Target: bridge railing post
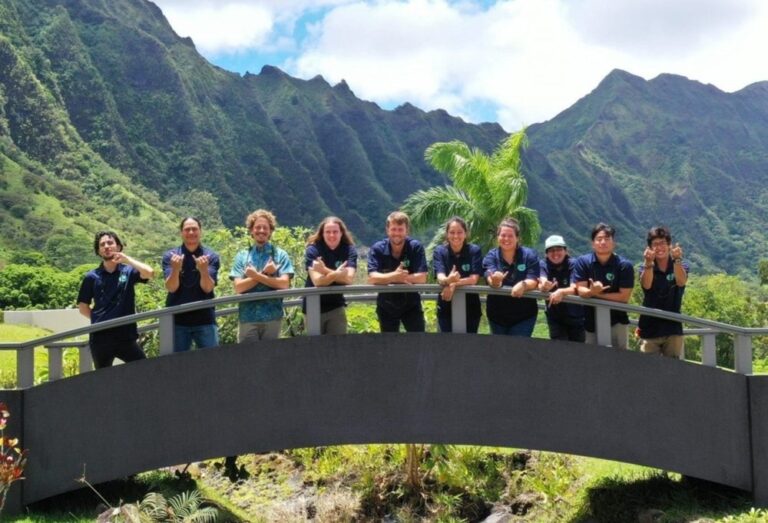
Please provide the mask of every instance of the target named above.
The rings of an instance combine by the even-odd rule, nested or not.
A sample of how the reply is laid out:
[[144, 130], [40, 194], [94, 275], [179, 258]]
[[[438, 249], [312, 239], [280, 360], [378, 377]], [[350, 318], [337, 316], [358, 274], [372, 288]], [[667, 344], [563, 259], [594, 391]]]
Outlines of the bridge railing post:
[[466, 293], [462, 290], [458, 289], [454, 294], [451, 300], [451, 308], [452, 332], [457, 333], [467, 333], [466, 318]]
[[612, 346], [610, 314], [610, 310], [608, 307], [600, 306], [595, 306], [595, 324], [597, 343], [599, 345]]
[[165, 355], [173, 353], [174, 343], [174, 314], [161, 314], [158, 319], [159, 355]]
[[48, 381], [55, 381], [63, 378], [63, 347], [57, 346], [46, 346], [48, 353]]
[[82, 374], [89, 372], [93, 369], [93, 363], [89, 344], [87, 343], [79, 348], [79, 373]]
[[715, 367], [716, 365], [716, 333], [709, 333], [701, 335], [701, 349], [702, 365], [706, 366]]
[[313, 336], [320, 335], [322, 330], [320, 295], [315, 294], [306, 296], [306, 305], [305, 322], [307, 333], [308, 335]]
[[26, 346], [17, 351], [17, 386], [21, 389], [32, 387], [34, 384], [34, 345]]
[[741, 374], [752, 374], [752, 340], [751, 336], [743, 334], [736, 334], [734, 337], [734, 349], [735, 371]]

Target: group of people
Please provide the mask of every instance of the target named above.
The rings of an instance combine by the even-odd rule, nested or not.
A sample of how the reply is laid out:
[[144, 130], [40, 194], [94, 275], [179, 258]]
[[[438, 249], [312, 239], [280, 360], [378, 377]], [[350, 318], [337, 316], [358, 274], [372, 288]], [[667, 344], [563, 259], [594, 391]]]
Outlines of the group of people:
[[[549, 292], [546, 315], [551, 339], [596, 343], [594, 308], [562, 301], [568, 295], [627, 303], [631, 297], [635, 275], [632, 263], [615, 253], [615, 229], [601, 222], [592, 229], [592, 252], [573, 258], [562, 236], [552, 235], [545, 240], [545, 258], [541, 260], [535, 250], [520, 245], [520, 227], [516, 219], [504, 219], [497, 228], [497, 246], [484, 255], [478, 246], [468, 242], [468, 224], [458, 216], [445, 223], [445, 242], [434, 249], [431, 268], [441, 289], [437, 305], [437, 318], [440, 332], [452, 332], [451, 302], [458, 287], [480, 284], [482, 277], [491, 288], [509, 288], [508, 294], [488, 294], [486, 312], [492, 335], [532, 336], [538, 313], [537, 301], [524, 295], [529, 290]], [[419, 292], [408, 292], [405, 286], [427, 283], [429, 271], [425, 250], [419, 241], [409, 236], [411, 222], [406, 214], [397, 210], [386, 218], [386, 237], [370, 246], [367, 259], [368, 283], [374, 285], [402, 285], [404, 292], [380, 292], [377, 297], [376, 312], [381, 332], [398, 332], [401, 326], [408, 332], [425, 332], [425, 321]], [[135, 285], [155, 277], [152, 267], [127, 255], [116, 232], [102, 231], [95, 235], [94, 248], [102, 263], [84, 276], [77, 299], [79, 311], [95, 324], [135, 313]], [[273, 213], [260, 208], [247, 216], [246, 226], [253, 243], [236, 254], [229, 276], [238, 295], [290, 288], [295, 269], [287, 252], [270, 241], [277, 224]], [[201, 244], [202, 226], [199, 219], [187, 216], [180, 224], [181, 245], [166, 252], [162, 260], [168, 307], [213, 298], [220, 266], [220, 255]], [[679, 313], [689, 268], [678, 243], [673, 246], [669, 229], [661, 226], [650, 229], [639, 275], [644, 295], [643, 306]], [[358, 258], [353, 237], [340, 217], [326, 217], [308, 239], [304, 259], [307, 287], [344, 286], [354, 282]], [[240, 302], [238, 342], [248, 342], [279, 338], [283, 315], [282, 298]], [[136, 323], [91, 333], [90, 346], [95, 368], [111, 366], [115, 357], [127, 362], [145, 358], [139, 344]], [[174, 315], [174, 352], [213, 347], [219, 344], [214, 307]], [[638, 328], [642, 351], [678, 357], [683, 347], [681, 323], [641, 315]], [[343, 334], [348, 331], [343, 293], [320, 295], [321, 334]], [[625, 312], [611, 311], [612, 346], [627, 349], [629, 319]], [[482, 313], [479, 295], [469, 292], [465, 300], [467, 333], [477, 333]]]

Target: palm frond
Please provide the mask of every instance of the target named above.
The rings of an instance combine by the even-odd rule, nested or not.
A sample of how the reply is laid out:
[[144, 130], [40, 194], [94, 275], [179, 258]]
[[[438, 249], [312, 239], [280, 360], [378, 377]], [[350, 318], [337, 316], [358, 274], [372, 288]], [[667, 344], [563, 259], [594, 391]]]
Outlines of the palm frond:
[[541, 233], [541, 229], [537, 211], [526, 207], [520, 207], [515, 210], [513, 217], [519, 222], [521, 231], [520, 238], [521, 243], [527, 246], [535, 247], [539, 239]]
[[465, 216], [472, 208], [472, 204], [461, 190], [451, 186], [444, 186], [418, 191], [407, 198], [402, 207], [403, 211], [409, 215], [414, 228], [424, 230], [439, 224], [454, 215]]
[[506, 169], [511, 169], [519, 173], [521, 166], [521, 157], [522, 149], [527, 146], [528, 142], [525, 129], [512, 134], [505, 140], [502, 143], [493, 154], [493, 163], [497, 168]]
[[451, 142], [438, 142], [431, 145], [425, 150], [425, 160], [438, 171], [447, 175], [452, 179], [455, 172], [460, 164], [464, 162], [470, 157], [471, 153], [469, 146], [461, 141], [453, 141]]

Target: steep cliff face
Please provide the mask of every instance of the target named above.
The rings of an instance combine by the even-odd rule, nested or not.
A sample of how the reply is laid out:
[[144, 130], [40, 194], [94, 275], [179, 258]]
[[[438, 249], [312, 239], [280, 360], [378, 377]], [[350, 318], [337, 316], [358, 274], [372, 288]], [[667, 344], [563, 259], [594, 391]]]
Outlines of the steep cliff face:
[[648, 82], [623, 71], [613, 71], [594, 91], [552, 120], [529, 128], [531, 147], [528, 152], [533, 185], [531, 200], [540, 213], [545, 229], [560, 224], [566, 233], [582, 239], [581, 248], [586, 248], [588, 225], [603, 219], [619, 226], [621, 248], [639, 261], [646, 229], [661, 222], [672, 227], [675, 238], [687, 247], [687, 253], [701, 269], [753, 273], [768, 243], [763, 225], [768, 217], [768, 90], [764, 82], [730, 94], [679, 76], [664, 74]]
[[[339, 214], [365, 243], [381, 235], [384, 217], [414, 191], [447, 182], [423, 161], [424, 149], [433, 142], [458, 139], [490, 152], [507, 134], [496, 124], [471, 125], [442, 111], [424, 112], [407, 103], [390, 112], [357, 98], [344, 81], [332, 87], [321, 77], [301, 81], [272, 66], [242, 77], [209, 64], [196, 51], [191, 40], [177, 37], [155, 4], [142, 0], [72, 0], [64, 4], [51, 0], [0, 0], [0, 233], [0, 260], [15, 250], [38, 250], [63, 267], [81, 262], [88, 250], [78, 247], [94, 228], [111, 227], [137, 238], [138, 248], [153, 253], [174, 240], [173, 226], [180, 211], [192, 208], [208, 223], [241, 224], [244, 216], [259, 205], [273, 209], [283, 225], [312, 225], [327, 214]], [[599, 220], [617, 225], [621, 253], [639, 260], [646, 228], [658, 223], [669, 224], [699, 269], [751, 273], [768, 246], [766, 176], [768, 169], [768, 83], [755, 84], [733, 94], [670, 74], [648, 81], [619, 70], [608, 75], [595, 90], [550, 121], [530, 126], [525, 162], [530, 189], [529, 206], [539, 211], [544, 234], [562, 233], [577, 252], [588, 249], [588, 230]]]

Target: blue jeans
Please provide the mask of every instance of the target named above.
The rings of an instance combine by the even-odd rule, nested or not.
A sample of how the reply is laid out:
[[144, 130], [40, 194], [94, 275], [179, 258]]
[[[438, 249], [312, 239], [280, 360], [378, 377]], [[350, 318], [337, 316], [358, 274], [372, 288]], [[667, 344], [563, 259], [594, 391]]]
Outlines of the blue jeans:
[[209, 325], [187, 326], [176, 325], [174, 328], [174, 352], [182, 352], [190, 350], [193, 342], [198, 349], [213, 347], [219, 345], [217, 324], [207, 324]]
[[492, 334], [497, 335], [503, 335], [527, 337], [531, 337], [536, 323], [536, 316], [523, 320], [511, 326], [503, 326], [489, 320], [490, 329]]

